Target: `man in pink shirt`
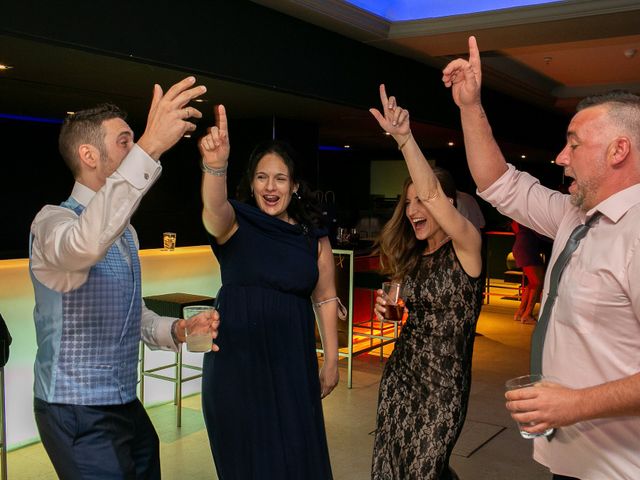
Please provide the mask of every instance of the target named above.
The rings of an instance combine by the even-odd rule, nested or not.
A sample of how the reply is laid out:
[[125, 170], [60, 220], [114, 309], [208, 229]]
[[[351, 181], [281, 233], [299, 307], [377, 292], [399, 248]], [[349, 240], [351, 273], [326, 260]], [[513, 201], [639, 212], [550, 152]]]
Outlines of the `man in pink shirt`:
[[557, 429], [553, 439], [537, 438], [534, 445], [534, 459], [548, 467], [556, 479], [608, 480], [640, 479], [640, 97], [629, 93], [615, 92], [582, 100], [567, 130], [567, 143], [555, 161], [564, 168], [565, 175], [574, 179], [567, 195], [544, 187], [533, 177], [507, 164], [495, 140], [481, 103], [481, 62], [475, 38], [469, 37], [469, 60], [453, 60], [443, 71], [443, 79], [460, 110], [469, 166], [481, 197], [496, 207], [502, 213], [555, 241], [545, 281], [543, 301], [548, 299], [550, 272], [572, 231], [595, 214], [599, 215], [568, 261], [558, 284], [558, 296], [551, 310], [542, 353], [542, 372], [558, 379], [560, 383], [507, 392], [507, 407], [517, 422], [531, 422], [530, 433], [540, 433], [551, 427]]

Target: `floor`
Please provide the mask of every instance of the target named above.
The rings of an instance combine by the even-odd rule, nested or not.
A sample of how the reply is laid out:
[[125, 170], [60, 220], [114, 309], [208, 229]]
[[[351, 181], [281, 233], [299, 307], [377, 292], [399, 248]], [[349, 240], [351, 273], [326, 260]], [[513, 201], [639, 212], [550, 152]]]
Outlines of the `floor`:
[[[451, 459], [451, 464], [461, 479], [488, 480], [518, 479], [523, 480], [550, 479], [549, 472], [531, 459], [531, 441], [522, 439], [504, 407], [503, 395], [505, 379], [528, 373], [528, 354], [530, 334], [534, 327], [513, 322], [513, 314], [519, 302], [500, 297], [500, 289], [492, 288], [491, 305], [484, 305], [478, 325], [474, 354], [473, 379], [470, 404], [465, 427]], [[334, 477], [338, 480], [369, 480], [378, 385], [383, 366], [376, 352], [371, 355], [361, 355], [354, 360], [353, 389], [346, 389], [346, 364], [342, 366], [340, 386], [324, 401], [324, 410]], [[148, 409], [160, 437], [163, 479], [216, 479], [200, 410], [200, 395], [185, 398], [181, 429], [175, 428], [175, 407], [170, 404]], [[56, 479], [56, 475], [40, 443], [9, 452], [8, 465], [9, 479]]]

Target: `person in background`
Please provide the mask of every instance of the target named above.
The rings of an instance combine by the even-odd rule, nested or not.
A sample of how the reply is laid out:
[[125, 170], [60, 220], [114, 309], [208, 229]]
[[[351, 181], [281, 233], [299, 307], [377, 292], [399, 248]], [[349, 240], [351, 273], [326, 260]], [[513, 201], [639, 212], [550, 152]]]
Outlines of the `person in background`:
[[[225, 479], [331, 479], [332, 475], [324, 425], [321, 399], [330, 393], [338, 383], [337, 298], [334, 277], [334, 258], [326, 230], [321, 226], [322, 212], [315, 205], [315, 198], [299, 176], [293, 153], [287, 144], [275, 140], [258, 145], [251, 155], [239, 192], [240, 202], [227, 198], [226, 172], [230, 148], [225, 108], [219, 105], [216, 109], [217, 124], [199, 142], [203, 172], [202, 189], [204, 226], [209, 234], [211, 246], [220, 264], [223, 283], [217, 299], [223, 321], [219, 336], [220, 352], [205, 354], [202, 393], [203, 411], [218, 476]], [[314, 305], [324, 353], [324, 361], [319, 374], [316, 350]]]
[[[556, 479], [576, 478], [585, 480], [636, 479], [640, 470], [640, 454], [638, 439], [640, 428], [640, 232], [640, 97], [627, 92], [612, 92], [583, 99], [568, 126], [565, 146], [554, 161], [572, 181], [567, 195], [543, 186], [534, 177], [507, 164], [494, 138], [481, 102], [481, 60], [475, 37], [469, 37], [469, 59], [455, 59], [443, 71], [443, 83], [452, 89], [452, 96], [460, 111], [469, 166], [481, 197], [518, 222], [554, 240], [549, 267], [553, 273], [557, 259], [578, 228], [584, 235], [568, 258], [557, 286], [557, 296], [551, 309], [542, 350], [542, 374], [559, 379], [539, 386], [506, 392], [507, 407], [515, 421], [531, 425], [526, 431], [540, 433], [553, 426], [556, 435], [550, 440], [539, 438], [534, 440], [534, 460], [548, 467]], [[547, 308], [551, 275], [546, 275], [542, 311]], [[538, 368], [540, 359], [533, 357], [532, 368]], [[540, 317], [536, 330], [542, 325]]]
[[545, 262], [549, 253], [545, 247], [545, 243], [549, 240], [515, 221], [511, 221], [511, 228], [516, 235], [512, 249], [516, 267], [521, 269], [525, 278], [524, 287], [521, 293], [520, 305], [514, 316], [514, 320], [526, 324], [536, 324], [536, 318], [532, 315], [536, 304], [540, 299], [543, 285], [545, 269]]
[[482, 230], [486, 224], [484, 216], [475, 198], [471, 195], [462, 191], [456, 190], [456, 202], [458, 211], [468, 219], [478, 230]]
[[30, 247], [30, 271], [35, 293], [34, 317], [38, 346], [35, 365], [34, 409], [36, 421], [43, 445], [60, 479], [103, 478], [160, 478], [159, 439], [136, 394], [139, 344], [141, 337], [149, 346], [176, 351], [185, 336], [185, 327], [193, 322], [207, 322], [215, 338], [219, 318], [217, 313], [202, 314], [188, 321], [161, 317], [145, 308], [141, 295], [141, 279], [137, 237], [129, 221], [140, 201], [161, 174], [160, 156], [195, 126], [189, 120], [201, 116], [199, 111], [185, 105], [205, 92], [204, 86], [194, 86], [195, 78], [189, 77], [174, 85], [164, 95], [160, 86], [155, 85], [146, 130], [137, 143], [121, 109], [108, 104], [69, 115], [64, 122], [59, 137], [60, 153], [74, 175], [75, 183], [70, 197], [59, 206], [47, 205], [36, 216], [31, 226]]
[[[380, 90], [382, 113], [376, 109], [370, 110], [382, 128], [394, 137], [406, 161], [411, 178], [406, 181], [399, 201], [389, 222], [384, 226], [379, 241], [379, 250], [384, 273], [403, 285], [404, 299], [409, 315], [384, 370], [380, 385], [371, 477], [375, 480], [442, 479], [458, 478], [449, 466], [449, 459], [465, 420], [471, 383], [471, 368], [475, 329], [481, 306], [482, 288], [481, 236], [478, 230], [455, 208], [456, 188], [450, 173], [438, 168], [432, 170], [419, 148], [411, 132], [408, 111], [398, 106], [394, 97], [388, 97], [382, 84]], [[379, 289], [375, 308], [379, 319], [384, 315], [385, 301]]]

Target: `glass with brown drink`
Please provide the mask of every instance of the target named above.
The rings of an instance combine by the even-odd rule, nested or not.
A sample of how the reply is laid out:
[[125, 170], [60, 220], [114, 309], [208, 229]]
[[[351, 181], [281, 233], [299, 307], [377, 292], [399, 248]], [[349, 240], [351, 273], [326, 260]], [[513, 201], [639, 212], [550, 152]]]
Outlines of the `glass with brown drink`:
[[404, 312], [404, 306], [400, 301], [400, 294], [401, 284], [396, 282], [383, 282], [382, 288], [384, 297], [386, 301], [384, 317], [386, 320], [399, 321], [402, 319]]

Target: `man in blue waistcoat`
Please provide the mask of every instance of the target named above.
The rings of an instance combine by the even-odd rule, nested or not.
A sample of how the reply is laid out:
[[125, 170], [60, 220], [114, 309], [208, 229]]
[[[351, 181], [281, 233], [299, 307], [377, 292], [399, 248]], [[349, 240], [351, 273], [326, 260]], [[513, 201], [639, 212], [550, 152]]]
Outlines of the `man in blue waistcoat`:
[[164, 92], [155, 84], [146, 130], [137, 143], [122, 111], [113, 105], [104, 105], [69, 115], [60, 130], [59, 151], [76, 179], [71, 196], [59, 206], [47, 205], [38, 213], [31, 226], [30, 267], [36, 302], [34, 313], [38, 347], [35, 365], [34, 407], [36, 422], [43, 443], [60, 479], [113, 478], [160, 479], [159, 439], [136, 394], [139, 339], [153, 347], [176, 351], [190, 321], [207, 321], [215, 338], [219, 321], [218, 313], [205, 313], [189, 321], [159, 316], [146, 308], [142, 301], [138, 242], [130, 220], [140, 201], [161, 174], [160, 155], [170, 148], [187, 132], [196, 129], [189, 119], [203, 116], [198, 110], [186, 105], [206, 91], [204, 86], [195, 86], [195, 78], [188, 77]]

